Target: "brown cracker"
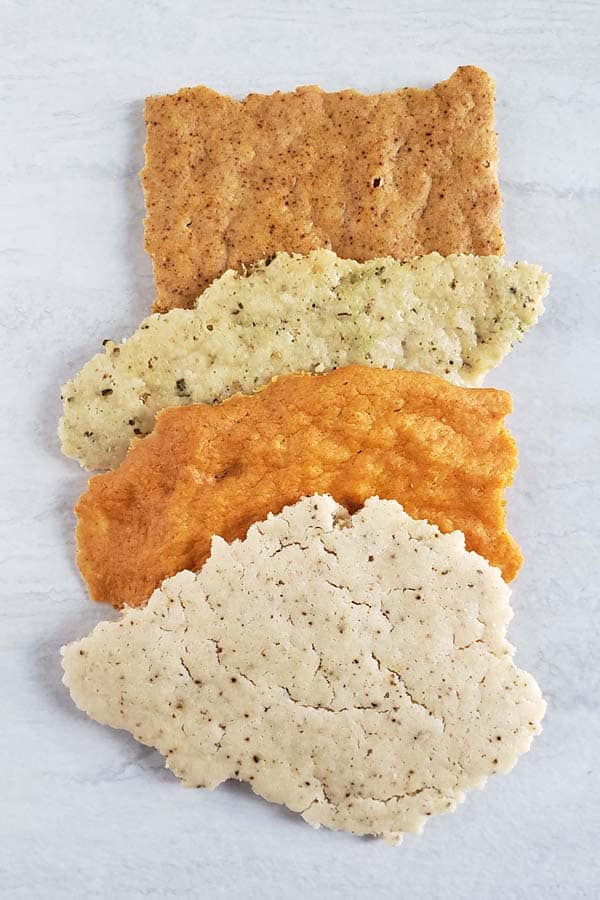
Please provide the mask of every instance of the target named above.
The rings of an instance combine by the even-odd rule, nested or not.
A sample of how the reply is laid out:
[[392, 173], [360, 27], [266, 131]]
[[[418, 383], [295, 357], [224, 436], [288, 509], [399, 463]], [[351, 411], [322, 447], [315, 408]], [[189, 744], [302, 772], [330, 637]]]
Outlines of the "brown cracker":
[[250, 525], [312, 493], [328, 493], [353, 512], [372, 495], [400, 501], [409, 515], [436, 524], [443, 532], [463, 531], [467, 545], [501, 568], [507, 581], [515, 577], [521, 562], [520, 550], [505, 529], [503, 489], [511, 482], [517, 459], [515, 443], [501, 423], [511, 407], [510, 395], [499, 390], [461, 388], [426, 374], [351, 366], [323, 375], [285, 375], [251, 397], [238, 395], [222, 404], [170, 408], [159, 413], [154, 433], [134, 444], [120, 468], [92, 479], [77, 505], [78, 564], [94, 599], [121, 604], [141, 605], [164, 578], [184, 569], [198, 570], [209, 556], [212, 535], [220, 535], [228, 541], [245, 536]]
[[442, 253], [502, 254], [504, 245], [500, 222], [501, 200], [497, 178], [497, 148], [493, 122], [494, 84], [484, 70], [471, 66], [459, 68], [448, 80], [426, 90], [411, 88], [367, 96], [352, 90], [328, 93], [315, 86], [301, 87], [292, 93], [252, 94], [240, 102], [202, 86], [146, 99], [146, 163], [141, 175], [146, 199], [145, 244], [152, 258], [157, 292], [154, 309], [161, 312], [177, 306], [189, 307], [210, 282], [230, 268], [239, 269], [282, 250], [305, 254], [320, 246], [333, 249], [339, 256], [362, 261], [387, 254], [401, 260], [435, 251]]

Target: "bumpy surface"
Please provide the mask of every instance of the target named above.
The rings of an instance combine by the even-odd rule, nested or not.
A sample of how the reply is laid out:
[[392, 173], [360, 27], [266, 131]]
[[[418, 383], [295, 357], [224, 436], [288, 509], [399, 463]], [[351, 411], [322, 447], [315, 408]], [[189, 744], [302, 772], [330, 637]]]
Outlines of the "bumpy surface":
[[402, 832], [420, 831], [427, 817], [453, 809], [466, 790], [481, 785], [489, 774], [508, 771], [538, 732], [545, 706], [534, 679], [515, 667], [505, 634], [510, 615], [509, 592], [497, 570], [476, 554], [465, 552], [462, 534], [441, 535], [437, 528], [409, 518], [397, 503], [372, 499], [352, 518], [328, 497], [311, 497], [251, 528], [245, 541], [229, 545], [216, 537], [210, 558], [198, 575], [186, 571], [165, 582], [142, 610], [129, 611], [117, 622], [99, 624], [90, 636], [63, 649], [65, 680], [77, 705], [100, 722], [131, 731], [139, 741], [158, 748], [167, 758], [167, 766], [188, 785], [213, 788], [230, 777], [249, 782], [256, 794], [300, 812], [309, 823], [397, 840]]
[[442, 253], [502, 254], [503, 250], [497, 170], [497, 147], [493, 121], [494, 85], [488, 75], [476, 67], [464, 67], [430, 90], [408, 89], [367, 96], [351, 90], [328, 94], [317, 87], [298, 88], [294, 93], [252, 94], [240, 102], [204, 87], [187, 88], [173, 95], [148, 97], [145, 109], [147, 132], [145, 167], [141, 175], [146, 197], [145, 241], [152, 259], [157, 292], [155, 311], [192, 305], [207, 285], [229, 268], [239, 268], [282, 251], [305, 253], [327, 246], [342, 256], [361, 261], [387, 255], [404, 260], [436, 250]]
[[142, 604], [163, 579], [184, 569], [198, 570], [209, 555], [211, 536], [219, 535], [230, 541], [244, 536], [252, 524], [311, 493], [328, 493], [353, 512], [372, 495], [400, 501], [410, 515], [435, 523], [445, 532], [460, 530], [466, 535], [467, 545], [501, 568], [507, 581], [515, 575], [522, 560], [517, 546], [505, 529], [503, 490], [512, 480], [517, 455], [514, 441], [503, 427], [503, 418], [510, 410], [510, 396], [501, 390], [460, 388], [431, 375], [352, 366], [322, 375], [284, 375], [253, 396], [236, 396], [217, 406], [199, 405], [168, 409], [159, 413], [155, 430], [132, 447], [119, 469], [90, 479], [87, 492], [78, 500], [78, 564], [94, 598], [119, 604]]
[[195, 309], [150, 316], [121, 346], [109, 342], [62, 391], [64, 413], [60, 427], [63, 451], [89, 468], [114, 468], [124, 457], [133, 438], [151, 432], [157, 410], [170, 406], [221, 401], [237, 391], [250, 393], [284, 372], [325, 371], [353, 364], [431, 372], [459, 384], [477, 384], [539, 318], [549, 279], [538, 267], [522, 263], [511, 265], [496, 257], [452, 256], [445, 258], [436, 253], [405, 263], [386, 258], [362, 263], [341, 259], [329, 250], [314, 250], [307, 258], [280, 254], [268, 265], [260, 264], [247, 278], [230, 270], [208, 288]]

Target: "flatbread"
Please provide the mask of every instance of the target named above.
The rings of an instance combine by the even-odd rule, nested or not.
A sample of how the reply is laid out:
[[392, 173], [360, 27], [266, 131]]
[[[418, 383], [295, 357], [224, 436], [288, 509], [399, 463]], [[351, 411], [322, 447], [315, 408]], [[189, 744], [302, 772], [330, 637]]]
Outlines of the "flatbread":
[[213, 541], [211, 557], [197, 576], [186, 571], [165, 582], [143, 609], [126, 612], [118, 622], [99, 624], [89, 636], [63, 649], [64, 680], [78, 706], [99, 722], [130, 731], [138, 740], [164, 753], [167, 767], [189, 786], [213, 788], [229, 778], [248, 782], [257, 794], [300, 813], [311, 825], [377, 835], [396, 843], [403, 832], [419, 832], [429, 816], [454, 809], [466, 790], [481, 786], [489, 775], [510, 770], [538, 731], [546, 707], [533, 677], [515, 667], [505, 630], [511, 615], [508, 590], [499, 573], [477, 554], [466, 552], [461, 534], [441, 535], [437, 528], [409, 518], [397, 503], [372, 499], [352, 518], [329, 497], [310, 497], [251, 528], [244, 542]]
[[435, 523], [444, 532], [461, 530], [468, 546], [502, 569], [507, 581], [514, 577], [522, 561], [519, 549], [505, 528], [503, 489], [512, 479], [517, 457], [515, 443], [501, 423], [511, 407], [510, 394], [497, 390], [460, 388], [431, 375], [353, 366], [322, 375], [285, 375], [250, 397], [238, 395], [218, 406], [196, 405], [160, 411], [154, 431], [134, 445], [119, 469], [93, 477], [77, 505], [78, 564], [94, 599], [121, 604], [143, 604], [164, 578], [184, 569], [198, 570], [209, 556], [212, 535], [220, 535], [228, 541], [244, 536], [251, 524], [313, 492], [328, 493], [353, 512], [372, 495], [400, 501], [409, 515]]
[[282, 372], [325, 371], [351, 364], [426, 371], [460, 384], [477, 384], [539, 318], [550, 279], [537, 267], [524, 263], [509, 264], [496, 257], [451, 256], [445, 258], [436, 253], [405, 263], [386, 258], [362, 263], [341, 259], [329, 250], [315, 250], [307, 258], [280, 253], [269, 265], [262, 264], [246, 277], [230, 270], [208, 288], [196, 308], [149, 316], [131, 337], [120, 345], [110, 342], [62, 390], [64, 414], [59, 427], [63, 451], [88, 468], [113, 468], [122, 461], [133, 437], [151, 432], [157, 411], [168, 406], [221, 401], [237, 391], [249, 394]]
[[501, 201], [497, 176], [497, 146], [494, 128], [494, 84], [483, 70], [471, 66], [458, 68], [451, 78], [427, 90], [411, 88], [367, 96], [352, 90], [328, 93], [315, 86], [298, 88], [294, 93], [251, 94], [241, 102], [201, 86], [145, 100], [146, 158], [142, 179], [146, 199], [145, 246], [153, 261], [156, 290], [155, 311], [192, 306], [202, 290], [229, 268], [239, 269], [283, 250], [305, 254], [316, 248], [331, 248], [340, 256], [363, 261], [384, 255], [404, 260], [430, 252], [502, 255], [504, 246], [500, 222]]

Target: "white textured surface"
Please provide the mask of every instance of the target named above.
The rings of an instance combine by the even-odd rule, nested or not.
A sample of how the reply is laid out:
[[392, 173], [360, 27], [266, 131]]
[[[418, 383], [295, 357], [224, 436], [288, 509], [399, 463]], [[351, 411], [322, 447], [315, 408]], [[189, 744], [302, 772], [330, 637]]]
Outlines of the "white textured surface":
[[[0, 630], [0, 759], [0, 894], [9, 898], [105, 897], [294, 898], [597, 898], [599, 891], [599, 646], [600, 370], [600, 268], [596, 251], [600, 226], [600, 59], [597, 48], [600, 8], [596, 2], [363, 2], [336, 0], [259, 3], [107, 0], [103, 4], [4, 0], [0, 13], [2, 227], [0, 253], [3, 293], [3, 369], [0, 399], [3, 621]], [[181, 789], [156, 754], [78, 714], [60, 683], [59, 644], [83, 634], [108, 611], [89, 604], [73, 564], [72, 503], [84, 484], [83, 472], [59, 454], [55, 435], [60, 385], [109, 337], [119, 339], [148, 311], [152, 295], [150, 265], [142, 250], [142, 197], [136, 173], [142, 163], [142, 98], [200, 81], [235, 95], [317, 82], [332, 90], [350, 85], [369, 91], [443, 80], [462, 62], [483, 65], [496, 77], [505, 227], [510, 255], [539, 263], [555, 275], [542, 323], [489, 381], [516, 394], [511, 426], [520, 444], [521, 462], [515, 490], [509, 492], [509, 521], [527, 556], [514, 590], [515, 616], [508, 635], [518, 645], [517, 662], [535, 674], [550, 704], [543, 734], [509, 777], [499, 777], [459, 808], [395, 850], [340, 834], [320, 833], [233, 785], [211, 793]]]

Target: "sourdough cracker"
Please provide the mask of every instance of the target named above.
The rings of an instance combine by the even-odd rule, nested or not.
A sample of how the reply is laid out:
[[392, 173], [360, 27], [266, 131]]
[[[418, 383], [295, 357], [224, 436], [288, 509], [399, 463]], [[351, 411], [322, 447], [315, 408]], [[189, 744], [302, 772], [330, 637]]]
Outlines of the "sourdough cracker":
[[280, 253], [268, 264], [258, 264], [246, 277], [231, 270], [209, 286], [195, 308], [148, 316], [133, 335], [120, 344], [110, 342], [62, 389], [63, 415], [59, 428], [63, 451], [87, 468], [112, 469], [122, 461], [132, 440], [153, 430], [156, 413], [165, 407], [222, 401], [236, 392], [251, 393], [278, 375], [291, 372], [322, 372], [353, 364], [430, 372], [457, 384], [476, 385], [539, 318], [550, 279], [538, 267], [523, 262], [510, 265], [497, 257], [441, 256], [435, 253], [404, 263], [388, 258], [361, 263], [341, 259], [329, 250], [314, 250], [306, 258]]
[[477, 554], [466, 552], [463, 537], [410, 518], [396, 502], [371, 498], [353, 517], [329, 497], [312, 496], [251, 527], [245, 540], [229, 544], [215, 537], [210, 558], [199, 573], [183, 572], [164, 582], [144, 608], [126, 611], [118, 622], [99, 624], [90, 635], [63, 648], [64, 681], [77, 705], [99, 722], [130, 731], [138, 741], [160, 749], [168, 768], [188, 786], [213, 788], [229, 778], [247, 782], [258, 795], [300, 813], [311, 825], [379, 836], [395, 844], [405, 832], [420, 832], [429, 816], [453, 810], [467, 790], [482, 786], [489, 775], [510, 770], [539, 729], [546, 708], [535, 679], [515, 666], [505, 630], [511, 615], [508, 590], [499, 573]]
[[239, 269], [283, 250], [305, 254], [316, 248], [331, 248], [340, 256], [362, 261], [384, 255], [406, 260], [435, 250], [441, 253], [502, 254], [504, 246], [500, 222], [501, 198], [498, 184], [493, 81], [483, 70], [469, 65], [428, 90], [409, 88], [369, 96], [350, 90], [328, 93], [315, 86], [269, 95], [251, 94], [241, 102], [201, 86], [145, 100], [147, 135], [142, 182], [146, 198], [145, 246], [153, 261], [156, 290], [155, 311], [190, 306], [213, 280], [230, 268]]
[[284, 375], [252, 396], [237, 395], [222, 404], [187, 406], [160, 411], [154, 431], [137, 442], [117, 470], [90, 478], [88, 489], [77, 502], [78, 565], [94, 599], [118, 604], [141, 605], [164, 578], [184, 569], [198, 570], [208, 557], [213, 534], [230, 541], [244, 536], [252, 524], [313, 492], [328, 493], [353, 512], [372, 495], [401, 502], [409, 515], [435, 523], [444, 532], [461, 530], [468, 546], [501, 568], [507, 581], [515, 577], [522, 561], [518, 547], [506, 530], [503, 493], [513, 476], [517, 455], [514, 441], [502, 425], [511, 407], [510, 395], [498, 390], [460, 388], [431, 375], [353, 366], [322, 375]]

